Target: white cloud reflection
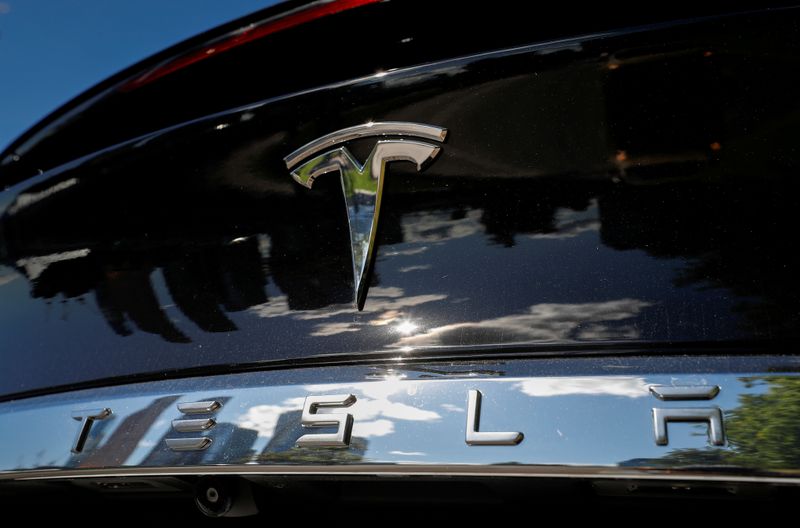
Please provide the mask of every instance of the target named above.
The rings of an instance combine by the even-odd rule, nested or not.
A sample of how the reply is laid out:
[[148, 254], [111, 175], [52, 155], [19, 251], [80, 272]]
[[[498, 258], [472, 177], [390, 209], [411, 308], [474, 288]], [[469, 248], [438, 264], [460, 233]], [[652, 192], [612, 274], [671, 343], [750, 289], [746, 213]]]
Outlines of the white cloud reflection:
[[588, 207], [583, 211], [564, 208], [559, 208], [554, 215], [555, 232], [546, 233], [540, 233], [529, 235], [529, 238], [536, 239], [560, 239], [573, 238], [581, 234], [588, 232], [596, 232], [600, 230], [601, 224], [599, 217], [599, 211], [597, 199], [593, 199]]
[[428, 346], [460, 344], [464, 342], [479, 343], [511, 343], [518, 342], [615, 339], [633, 339], [639, 337], [639, 330], [633, 323], [619, 323], [637, 316], [641, 310], [653, 304], [648, 302], [630, 298], [594, 303], [544, 303], [531, 306], [526, 313], [473, 322], [452, 324], [433, 328], [424, 333], [402, 338], [393, 345], [398, 346]]
[[[393, 287], [372, 287], [370, 291], [369, 300], [361, 314], [361, 318], [357, 321], [329, 322], [322, 322], [314, 327], [311, 336], [329, 336], [358, 331], [367, 326], [378, 326], [407, 321], [404, 310], [427, 303], [447, 299], [447, 294], [430, 294], [411, 296], [406, 296], [403, 288]], [[354, 309], [351, 304], [334, 306], [313, 310], [290, 310], [286, 296], [280, 296], [272, 299], [268, 302], [249, 308], [252, 312], [263, 318], [286, 317], [296, 320], [322, 320], [345, 315], [353, 315]]]
[[259, 405], [251, 407], [242, 415], [237, 418], [236, 423], [238, 427], [257, 431], [259, 437], [270, 438], [274, 435], [276, 425], [281, 415], [289, 412], [302, 410], [305, 398], [300, 397], [285, 400], [282, 405]]
[[58, 262], [86, 257], [90, 254], [91, 250], [87, 248], [45, 255], [29, 257], [17, 260], [16, 264], [24, 269], [27, 277], [31, 280], [35, 280], [52, 264]]
[[328, 336], [340, 334], [348, 332], [356, 332], [361, 329], [356, 324], [348, 322], [343, 323], [325, 323], [318, 325], [310, 335], [313, 336]]
[[596, 395], [619, 396], [631, 398], [647, 397], [649, 393], [649, 384], [641, 377], [609, 376], [607, 377], [563, 377], [555, 377], [531, 379], [527, 379], [515, 384], [515, 388], [519, 389], [526, 395], [534, 397], [543, 397], [573, 395]]
[[600, 230], [600, 220], [590, 219], [588, 220], [582, 220], [573, 222], [560, 227], [557, 232], [535, 234], [529, 235], [530, 238], [535, 239], [560, 239], [573, 238], [587, 232], [596, 232]]
[[0, 267], [0, 287], [11, 282], [20, 277], [20, 275], [9, 268], [7, 272], [5, 267]]
[[352, 434], [353, 437], [365, 438], [386, 436], [393, 433], [395, 429], [392, 421], [384, 419], [364, 422], [355, 421], [353, 425]]
[[398, 420], [409, 421], [433, 421], [441, 419], [441, 415], [437, 412], [418, 408], [407, 404], [391, 401], [390, 397], [401, 392], [412, 393], [417, 390], [417, 381], [406, 381], [399, 377], [388, 376], [382, 381], [349, 384], [315, 385], [303, 387], [309, 393], [353, 393], [358, 401], [347, 411], [354, 416], [353, 436], [365, 438], [390, 435], [395, 429], [394, 421]]
[[401, 273], [406, 273], [410, 272], [417, 271], [427, 270], [431, 268], [431, 265], [427, 264], [423, 265], [414, 265], [403, 267], [401, 267], [397, 270]]
[[[354, 416], [352, 436], [364, 438], [387, 436], [395, 432], [395, 421], [433, 421], [441, 419], [441, 415], [436, 412], [389, 400], [391, 396], [403, 392], [410, 394], [417, 390], [417, 381], [404, 381], [401, 377], [387, 376], [383, 381], [348, 384], [327, 384], [304, 386], [303, 390], [309, 394], [355, 394], [357, 402], [345, 410]], [[272, 438], [281, 415], [294, 411], [302, 411], [305, 397], [285, 399], [280, 405], [259, 405], [251, 407], [235, 421], [238, 427], [257, 431], [260, 438]], [[340, 407], [329, 409], [319, 409], [319, 415], [331, 412], [344, 412]]]
[[389, 257], [396, 256], [410, 256], [420, 254], [428, 250], [430, 246], [420, 246], [402, 250], [398, 250], [388, 249], [385, 255]]
[[8, 208], [7, 212], [10, 216], [16, 214], [21, 210], [41, 201], [55, 194], [70, 188], [78, 184], [78, 178], [72, 178], [58, 182], [42, 191], [26, 192], [20, 193], [16, 198], [12, 205]]

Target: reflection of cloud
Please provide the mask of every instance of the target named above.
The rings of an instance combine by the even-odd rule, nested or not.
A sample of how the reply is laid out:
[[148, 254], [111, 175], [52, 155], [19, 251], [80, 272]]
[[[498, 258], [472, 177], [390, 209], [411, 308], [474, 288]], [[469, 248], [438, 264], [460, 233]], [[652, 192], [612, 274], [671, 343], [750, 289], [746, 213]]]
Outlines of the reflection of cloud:
[[351, 391], [366, 397], [376, 399], [386, 399], [390, 396], [403, 390], [404, 384], [401, 378], [389, 377], [387, 380], [371, 383], [335, 384], [305, 385], [303, 389], [311, 393], [324, 392], [328, 393], [332, 391], [337, 392], [346, 392]]
[[[385, 436], [394, 432], [394, 420], [415, 421], [435, 421], [441, 418], [440, 414], [436, 412], [422, 409], [402, 403], [391, 401], [390, 396], [402, 392], [414, 392], [417, 388], [417, 382], [404, 380], [398, 377], [389, 377], [382, 381], [376, 382], [345, 384], [330, 384], [305, 386], [304, 389], [310, 393], [353, 393], [357, 399], [356, 403], [346, 411], [354, 416], [353, 436], [365, 438], [376, 436]], [[341, 408], [330, 412], [342, 412]], [[319, 413], [328, 412], [324, 408]]]
[[41, 191], [35, 192], [24, 192], [18, 195], [14, 202], [8, 209], [8, 215], [14, 215], [23, 209], [55, 194], [78, 184], [78, 179], [72, 178], [59, 182]]
[[256, 305], [250, 308], [257, 316], [264, 318], [283, 317], [291, 314], [288, 304], [288, 297], [284, 295], [270, 299], [268, 302]]
[[318, 325], [310, 335], [313, 336], [329, 336], [349, 332], [358, 332], [360, 328], [352, 323], [343, 322], [345, 323], [326, 323]]
[[446, 299], [448, 295], [442, 294], [429, 294], [413, 296], [402, 296], [402, 289], [400, 295], [393, 297], [382, 297], [381, 292], [374, 292], [380, 288], [373, 288], [362, 313], [381, 313], [388, 310], [399, 310], [403, 308], [415, 307], [427, 303]]
[[394, 424], [391, 420], [380, 419], [375, 421], [363, 422], [355, 420], [353, 425], [352, 434], [353, 437], [365, 438], [386, 436], [394, 432]]
[[403, 296], [404, 292], [402, 288], [396, 287], [384, 287], [376, 286], [371, 288], [370, 292], [373, 296], [389, 298], [398, 298]]
[[427, 264], [425, 265], [416, 265], [401, 267], [397, 270], [401, 273], [409, 273], [407, 272], [426, 270], [431, 268], [431, 265]]
[[558, 239], [573, 238], [583, 233], [590, 232], [596, 232], [600, 230], [601, 223], [599, 219], [599, 213], [597, 200], [593, 199], [588, 207], [584, 211], [579, 211], [563, 208], [558, 209], [554, 216], [555, 231], [548, 233], [541, 233], [529, 235], [532, 239]]
[[433, 242], [450, 239], [467, 237], [477, 233], [481, 233], [485, 230], [480, 222], [482, 210], [468, 210], [462, 218], [454, 219], [452, 214], [448, 212], [431, 212], [407, 214], [402, 217], [403, 240], [407, 243], [422, 242]]
[[619, 322], [637, 316], [642, 309], [652, 305], [651, 303], [635, 299], [626, 298], [617, 300], [595, 303], [565, 304], [551, 303], [532, 305], [527, 313], [474, 322], [453, 324], [431, 329], [425, 333], [400, 339], [394, 346], [425, 346], [458, 344], [468, 341], [474, 344], [485, 343], [502, 343], [544, 341], [615, 339], [631, 339], [640, 336], [636, 326], [631, 324], [608, 324], [614, 322]]
[[410, 421], [431, 421], [439, 419], [440, 415], [435, 412], [422, 409], [405, 404], [396, 402], [392, 402], [387, 399], [369, 399], [363, 398], [358, 400], [356, 405], [354, 405], [352, 413], [355, 419], [360, 419], [365, 421], [374, 419], [380, 416]]
[[16, 264], [24, 269], [27, 276], [30, 280], [35, 280], [52, 264], [57, 262], [76, 259], [85, 257], [89, 255], [91, 249], [86, 248], [82, 249], [26, 258], [17, 260]]
[[590, 220], [583, 220], [570, 223], [559, 228], [557, 232], [535, 234], [529, 235], [530, 238], [535, 239], [560, 239], [573, 238], [585, 232], [595, 232], [599, 231], [601, 223], [596, 219]]
[[[404, 317], [403, 310], [423, 304], [448, 298], [443, 294], [431, 294], [412, 296], [405, 296], [403, 288], [391, 287], [373, 287], [359, 321], [348, 320], [348, 321], [324, 323], [317, 325], [311, 335], [316, 336], [329, 336], [349, 332], [355, 332], [367, 326], [386, 325]], [[286, 295], [274, 298], [268, 302], [249, 308], [257, 315], [264, 318], [283, 317], [289, 317], [296, 320], [305, 320], [328, 319], [339, 316], [346, 316], [350, 318], [356, 311], [352, 305], [341, 305], [313, 310], [290, 310]]]
[[[363, 438], [385, 436], [395, 432], [394, 420], [415, 421], [434, 421], [442, 418], [438, 413], [390, 400], [390, 396], [402, 391], [414, 391], [417, 386], [417, 382], [405, 382], [400, 378], [391, 376], [380, 382], [345, 384], [326, 384], [305, 386], [303, 389], [310, 394], [355, 394], [356, 403], [347, 408], [318, 408], [318, 414], [337, 413], [349, 413], [354, 417], [353, 436]], [[257, 431], [259, 437], [272, 438], [281, 415], [289, 412], [302, 410], [305, 401], [304, 397], [286, 399], [281, 405], [260, 405], [251, 407], [242, 415], [237, 418], [236, 423], [238, 427]]]
[[11, 282], [20, 276], [16, 273], [8, 273], [10, 274], [6, 274], [0, 275], [0, 286], [2, 286], [6, 284]]
[[426, 453], [420, 452], [409, 452], [394, 450], [395, 451], [390, 451], [389, 454], [401, 456], [426, 456]]
[[647, 397], [649, 393], [649, 386], [643, 378], [618, 376], [611, 376], [607, 377], [565, 378], [554, 377], [548, 378], [528, 379], [515, 384], [515, 388], [519, 389], [526, 395], [536, 397], [542, 397], [572, 395], [602, 395], [621, 396], [631, 398]]
[[424, 252], [428, 250], [430, 246], [422, 246], [403, 250], [389, 250], [383, 255], [388, 256], [410, 256], [419, 254]]
[[282, 414], [293, 411], [302, 410], [305, 398], [292, 398], [283, 402], [283, 405], [261, 405], [250, 407], [245, 414], [238, 417], [236, 422], [239, 427], [257, 431], [259, 437], [270, 438], [272, 437], [279, 419]]

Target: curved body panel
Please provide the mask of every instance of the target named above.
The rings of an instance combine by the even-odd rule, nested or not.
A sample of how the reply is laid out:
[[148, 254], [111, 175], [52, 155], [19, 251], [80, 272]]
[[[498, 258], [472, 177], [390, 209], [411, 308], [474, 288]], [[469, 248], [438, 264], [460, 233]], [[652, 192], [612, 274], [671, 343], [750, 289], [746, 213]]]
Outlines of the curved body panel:
[[[792, 205], [797, 193], [798, 62], [795, 9], [635, 28], [481, 53], [373, 74], [269, 98], [131, 138], [10, 185], [0, 196], [0, 304], [4, 353], [27, 360], [12, 363], [0, 373], [0, 392], [10, 395], [172, 373], [212, 373], [296, 361], [339, 361], [370, 357], [454, 357], [477, 353], [579, 353], [680, 350], [689, 353], [715, 349], [756, 353], [779, 349], [798, 336], [797, 224]], [[310, 191], [294, 182], [283, 159], [315, 138], [374, 121], [433, 123], [449, 130], [437, 160], [419, 174], [413, 164], [388, 165], [374, 255], [363, 312], [353, 305], [353, 262], [345, 203], [337, 173], [321, 176]], [[369, 137], [345, 142], [361, 164], [377, 140]], [[158, 83], [188, 82], [200, 64], [163, 77]], [[2, 175], [11, 183], [17, 173], [6, 167]]]

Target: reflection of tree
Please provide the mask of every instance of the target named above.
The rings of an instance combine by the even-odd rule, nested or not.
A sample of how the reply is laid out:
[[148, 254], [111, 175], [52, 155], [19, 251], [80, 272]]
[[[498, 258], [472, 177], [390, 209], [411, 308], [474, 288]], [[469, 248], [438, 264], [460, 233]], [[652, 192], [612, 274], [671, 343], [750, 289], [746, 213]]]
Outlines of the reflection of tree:
[[767, 386], [766, 392], [759, 394], [744, 394], [740, 396], [738, 407], [726, 413], [725, 428], [729, 448], [677, 449], [659, 459], [641, 461], [642, 465], [663, 466], [733, 466], [751, 469], [795, 469], [800, 467], [800, 377], [790, 376], [765, 376], [742, 379], [747, 387]]
[[735, 295], [733, 307], [746, 315], [749, 323], [746, 331], [752, 335], [770, 337], [794, 335], [800, 323], [800, 308], [795, 288], [786, 286], [795, 282], [794, 271], [799, 263], [797, 253], [790, 249], [796, 239], [794, 208], [788, 201], [798, 194], [791, 187], [784, 188], [785, 196], [779, 196], [781, 188], [746, 180], [747, 175], [727, 174], [727, 186], [708, 178], [698, 178], [694, 181], [619, 189], [603, 195], [599, 201], [602, 242], [615, 249], [622, 250], [642, 249], [658, 258], [681, 258], [685, 262], [675, 279], [676, 287], [723, 288]]
[[284, 451], [272, 452], [264, 452], [255, 459], [258, 463], [277, 464], [330, 464], [357, 463], [363, 460], [368, 444], [368, 440], [363, 438], [352, 438], [349, 448], [315, 448], [295, 447]]
[[800, 468], [800, 378], [792, 376], [770, 376], [749, 378], [743, 380], [748, 386], [761, 385], [769, 386], [765, 394], [745, 394], [740, 397], [740, 405], [729, 413], [726, 423], [726, 431], [730, 444], [735, 450], [732, 460], [736, 464], [750, 467], [779, 468]]
[[397, 342], [397, 346], [417, 346], [452, 345], [465, 340], [472, 343], [520, 342], [543, 341], [590, 340], [638, 337], [638, 330], [630, 323], [640, 312], [651, 304], [635, 299], [618, 299], [600, 303], [585, 303], [577, 304], [557, 303], [533, 305], [525, 313], [474, 322], [452, 324], [431, 328], [422, 333], [402, 338]]
[[[155, 334], [170, 342], [189, 342], [189, 338], [164, 311], [154, 290], [152, 274], [161, 269], [168, 294], [179, 310], [205, 332], [232, 332], [238, 328], [226, 314], [268, 302], [264, 289], [268, 275], [286, 295], [291, 309], [311, 309], [352, 300], [352, 278], [347, 223], [338, 180], [322, 178], [315, 186], [315, 192], [299, 197], [306, 205], [298, 206], [295, 194], [284, 194], [266, 202], [238, 193], [205, 188], [203, 184], [182, 182], [189, 186], [197, 184], [193, 201], [185, 199], [180, 177], [161, 180], [156, 173], [128, 177], [124, 167], [113, 181], [89, 170], [68, 192], [47, 192], [58, 184], [47, 182], [24, 191], [30, 195], [43, 197], [33, 205], [6, 210], [0, 218], [0, 258], [29, 276], [32, 297], [50, 299], [60, 296], [82, 299], [93, 292], [103, 318], [116, 334], [127, 337], [137, 330]], [[293, 210], [309, 208], [302, 226], [286, 222]], [[36, 274], [28, 274], [19, 263], [27, 261], [46, 262]], [[71, 252], [79, 256], [53, 259]], [[150, 187], [161, 189], [156, 194], [145, 190]], [[132, 203], [144, 204], [142, 208], [131, 207]]]
[[[617, 251], [638, 250], [653, 258], [680, 261], [672, 289], [711, 288], [718, 311], [730, 307], [746, 315], [741, 334], [751, 337], [796, 337], [800, 314], [794, 270], [798, 268], [795, 205], [798, 189], [795, 134], [798, 112], [793, 83], [765, 82], [786, 77], [783, 51], [771, 59], [720, 53], [706, 58], [680, 37], [675, 42], [630, 47], [611, 58], [592, 52], [579, 61], [573, 53], [511, 58], [487, 78], [483, 61], [440, 77], [396, 78], [373, 93], [378, 100], [391, 93], [392, 109], [363, 105], [352, 117], [397, 112], [397, 120], [417, 115], [454, 128], [438, 161], [422, 174], [406, 164], [394, 165], [386, 182], [377, 247], [407, 242], [409, 218], [414, 218], [419, 231], [437, 243], [453, 241], [457, 227], [478, 258], [487, 245], [514, 248], [520, 234], [557, 235], [568, 229], [557, 220], [562, 212], [591, 211], [586, 225], [599, 230], [602, 244]], [[266, 302], [264, 285], [271, 282], [285, 295], [288, 310], [313, 310], [353, 301], [349, 236], [339, 174], [323, 176], [308, 191], [293, 183], [282, 160], [288, 149], [336, 127], [340, 119], [311, 104], [303, 111], [325, 116], [297, 129], [297, 118], [256, 121], [283, 108], [281, 102], [255, 111], [257, 119], [208, 134], [189, 128], [168, 133], [132, 148], [109, 153], [25, 189], [0, 219], [0, 258], [11, 267], [28, 258], [89, 250], [88, 256], [54, 263], [32, 280], [32, 296], [48, 299], [94, 294], [108, 325], [121, 337], [141, 330], [172, 342], [188, 342], [189, 336], [160, 307], [151, 282], [153, 271], [162, 270], [168, 292], [181, 312], [205, 332], [232, 332], [238, 327], [229, 313]], [[635, 320], [638, 331], [613, 338], [664, 338], [660, 328], [671, 324], [653, 310]], [[665, 311], [679, 304], [669, 287], [641, 299], [663, 303]], [[361, 161], [375, 144], [371, 140], [347, 146]], [[488, 271], [511, 280], [521, 272], [517, 265]], [[441, 283], [429, 278], [416, 288], [441, 294]], [[258, 235], [270, 241], [266, 251], [257, 244]], [[575, 278], [565, 275], [542, 278], [550, 282]], [[619, 255], [620, 268], [635, 258]], [[498, 301], [495, 317], [507, 315]], [[691, 320], [684, 310], [676, 319]], [[586, 291], [594, 288], [585, 275]]]
[[[226, 422], [219, 422], [211, 428], [203, 432], [179, 433], [169, 426], [162, 437], [155, 444], [153, 448], [139, 464], [147, 466], [198, 465], [205, 463], [217, 463], [221, 461], [232, 464], [248, 462], [254, 453], [252, 447], [257, 439], [257, 432], [250, 429], [241, 428], [232, 423]], [[205, 436], [212, 440], [212, 444], [205, 450], [180, 452], [171, 450], [166, 443], [166, 438], [183, 438]], [[172, 417], [181, 419], [215, 417], [215, 413], [189, 416], [176, 412]], [[231, 398], [224, 396], [211, 396], [207, 399], [220, 402], [224, 407]]]
[[[584, 226], [599, 231], [603, 244], [617, 250], [642, 250], [656, 258], [681, 259], [683, 263], [674, 280], [676, 288], [693, 286], [725, 290], [735, 295], [726, 302], [747, 316], [746, 335], [779, 337], [793, 334], [800, 323], [797, 297], [791, 287], [793, 264], [786, 245], [793, 240], [792, 208], [777, 205], [774, 195], [749, 185], [746, 192], [753, 198], [745, 210], [739, 205], [742, 190], [734, 192], [702, 177], [689, 181], [612, 187], [598, 180], [576, 179], [567, 184], [547, 179], [505, 179], [502, 192], [487, 192], [471, 178], [451, 178], [447, 195], [436, 190], [435, 177], [415, 173], [413, 178], [388, 178], [386, 187], [392, 198], [381, 217], [378, 246], [406, 242], [409, 236], [422, 237], [419, 242], [444, 242], [458, 237], [473, 236], [472, 244], [514, 247], [521, 233], [554, 238]], [[89, 255], [52, 263], [32, 279], [32, 296], [48, 299], [61, 295], [71, 299], [93, 293], [106, 322], [121, 337], [138, 330], [175, 342], [187, 342], [190, 338], [164, 313], [152, 288], [153, 272], [162, 270], [167, 291], [179, 310], [205, 332], [232, 332], [237, 327], [226, 314], [267, 302], [263, 287], [270, 279], [285, 294], [288, 310], [312, 310], [351, 302], [353, 293], [347, 221], [338, 178], [320, 178], [313, 191], [297, 189], [298, 196], [279, 196], [266, 203], [233, 200], [225, 209], [239, 207], [246, 218], [259, 208], [265, 212], [257, 222], [240, 221], [249, 231], [243, 237], [205, 236], [197, 232], [208, 227], [204, 222], [161, 240], [123, 232], [125, 219], [115, 212], [101, 224], [87, 226], [82, 219], [66, 218], [57, 229], [41, 224], [36, 205], [0, 220], [10, 265], [22, 259], [89, 247]], [[295, 209], [304, 211], [302, 225], [286, 221]], [[77, 203], [72, 218], [91, 207]], [[254, 232], [268, 242], [265, 255]], [[240, 222], [234, 215], [227, 222]]]

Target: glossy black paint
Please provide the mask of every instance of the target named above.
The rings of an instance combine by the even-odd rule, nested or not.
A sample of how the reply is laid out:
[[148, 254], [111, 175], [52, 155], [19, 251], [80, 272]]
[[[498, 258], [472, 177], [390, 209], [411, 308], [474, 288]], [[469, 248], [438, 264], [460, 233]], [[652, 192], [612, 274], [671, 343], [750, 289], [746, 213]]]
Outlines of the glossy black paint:
[[[644, 24], [657, 24], [729, 13], [718, 6], [684, 5], [676, 1], [665, 5], [593, 4], [565, 2], [552, 3], [532, 16], [515, 2], [496, 0], [490, 9], [465, 9], [462, 2], [415, 0], [395, 0], [360, 6], [330, 16], [304, 23], [221, 53], [150, 83], [137, 83], [143, 77], [174, 61], [227, 39], [236, 39], [242, 30], [262, 22], [276, 20], [324, 4], [311, 0], [291, 0], [242, 18], [188, 40], [140, 62], [101, 83], [59, 109], [32, 128], [0, 154], [0, 188], [70, 161], [137, 136], [235, 107], [316, 88], [386, 71], [477, 53], [592, 34], [600, 35]], [[736, 10], [779, 8], [786, 3], [774, 2], [739, 2]]]
[[[788, 10], [633, 29], [470, 56], [387, 72], [357, 70], [345, 52], [331, 58], [320, 79], [361, 77], [294, 93], [256, 89], [249, 93], [236, 78], [219, 80], [244, 99], [215, 98], [212, 91], [196, 92], [169, 114], [140, 114], [142, 105], [132, 104], [129, 113], [101, 104], [79, 119], [105, 119], [108, 133], [82, 136], [78, 124], [70, 137], [86, 138], [86, 150], [73, 150], [74, 140], [37, 146], [42, 156], [0, 174], [9, 187], [0, 197], [0, 311], [4, 357], [10, 362], [0, 375], [0, 393], [9, 394], [117, 377], [338, 355], [389, 354], [401, 358], [434, 353], [452, 356], [475, 351], [585, 350], [712, 345], [772, 349], [798, 337], [797, 220], [793, 211], [798, 189], [798, 11]], [[293, 182], [281, 159], [294, 149], [328, 132], [371, 120], [415, 121], [443, 126], [450, 130], [441, 158], [421, 174], [401, 163], [391, 166], [385, 185], [375, 268], [364, 312], [355, 310], [346, 217], [338, 178], [326, 175], [309, 191]], [[260, 98], [264, 101], [145, 135], [21, 181], [25, 168], [64, 162], [69, 152], [85, 152], [197, 115]], [[164, 101], [186, 88], [195, 71], [191, 68], [164, 78]], [[341, 15], [357, 26], [384, 4]], [[386, 65], [416, 64], [430, 55], [401, 54], [409, 63], [392, 58]], [[373, 142], [352, 144], [353, 153], [362, 160]], [[327, 26], [319, 20], [304, 36]], [[242, 65], [231, 51], [229, 68]]]

